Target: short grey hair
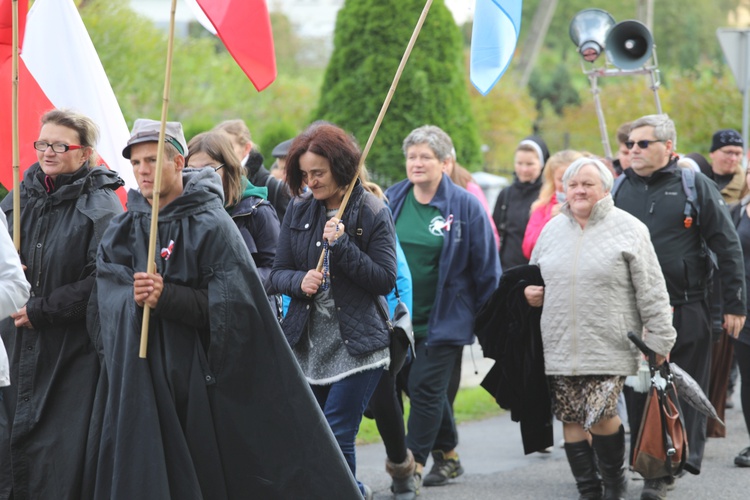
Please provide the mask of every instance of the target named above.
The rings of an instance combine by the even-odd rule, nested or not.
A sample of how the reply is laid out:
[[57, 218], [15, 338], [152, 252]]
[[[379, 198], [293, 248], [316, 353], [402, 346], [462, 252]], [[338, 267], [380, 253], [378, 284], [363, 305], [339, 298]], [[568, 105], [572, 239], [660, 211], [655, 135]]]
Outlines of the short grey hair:
[[437, 126], [431, 125], [424, 125], [412, 131], [404, 140], [402, 148], [405, 157], [409, 148], [416, 145], [425, 144], [431, 149], [436, 156], [438, 160], [443, 161], [453, 155], [455, 150], [451, 139], [449, 135]]
[[666, 141], [668, 140], [672, 142], [672, 149], [675, 150], [677, 145], [676, 131], [674, 122], [671, 120], [667, 114], [654, 114], [650, 115], [646, 115], [632, 122], [630, 129], [631, 134], [634, 129], [646, 126], [650, 126], [654, 128], [654, 134], [656, 139], [662, 141]]
[[566, 169], [562, 179], [563, 185], [567, 188], [569, 180], [577, 174], [585, 165], [593, 165], [598, 171], [603, 187], [606, 192], [610, 192], [614, 183], [614, 178], [610, 170], [598, 159], [587, 157], [583, 157], [576, 160]]

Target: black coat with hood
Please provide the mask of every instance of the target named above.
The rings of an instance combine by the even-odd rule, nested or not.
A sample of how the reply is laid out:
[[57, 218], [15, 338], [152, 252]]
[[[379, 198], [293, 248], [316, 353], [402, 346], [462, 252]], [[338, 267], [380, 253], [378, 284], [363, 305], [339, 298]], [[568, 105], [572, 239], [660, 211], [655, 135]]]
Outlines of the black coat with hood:
[[[0, 323], [0, 330], [10, 358], [11, 386], [2, 389], [2, 409], [0, 419], [0, 498], [5, 499], [12, 493], [14, 499], [79, 499], [81, 495], [85, 447], [96, 385], [99, 377], [99, 362], [86, 328], [86, 311], [94, 281], [97, 246], [111, 219], [123, 209], [114, 190], [124, 184], [117, 174], [101, 167], [91, 168], [86, 164], [74, 173], [56, 176], [54, 191], [47, 192], [48, 179], [38, 163], [28, 169], [20, 186], [21, 260], [27, 266], [26, 275], [31, 285], [31, 297], [25, 307], [34, 329], [14, 327], [13, 319], [7, 318]], [[10, 192], [0, 206], [6, 215], [11, 235], [13, 231], [13, 198], [16, 193]]]
[[262, 282], [268, 291], [269, 285], [268, 281], [275, 257], [280, 229], [280, 223], [275, 211], [268, 200], [255, 196], [250, 196], [243, 199], [236, 205], [230, 209], [230, 214], [238, 229], [256, 265]]
[[[339, 448], [282, 333], [242, 238], [223, 206], [221, 181], [210, 168], [183, 173], [184, 192], [159, 211], [157, 249], [168, 249], [156, 255], [156, 271], [164, 277], [165, 288], [151, 317], [147, 359], [138, 358], [143, 311], [133, 299], [133, 272], [146, 269], [152, 208], [138, 192], [129, 191], [128, 212], [114, 220], [102, 239], [97, 261], [96, 314], [91, 316], [96, 345], [102, 357], [103, 372], [95, 409], [104, 412], [98, 440], [91, 438], [90, 463], [87, 497], [110, 500], [155, 499], [195, 500], [329, 498], [333, 490], [337, 498], [354, 499], [362, 497]], [[162, 302], [170, 288], [193, 301], [176, 308]]]

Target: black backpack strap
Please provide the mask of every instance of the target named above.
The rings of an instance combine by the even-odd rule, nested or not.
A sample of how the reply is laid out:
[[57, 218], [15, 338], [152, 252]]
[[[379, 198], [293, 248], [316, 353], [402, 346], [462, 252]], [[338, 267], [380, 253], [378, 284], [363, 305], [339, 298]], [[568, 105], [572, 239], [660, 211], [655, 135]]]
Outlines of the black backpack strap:
[[625, 174], [623, 173], [614, 180], [613, 186], [611, 190], [610, 189], [610, 194], [613, 200], [614, 200], [617, 192], [625, 180]]
[[684, 223], [686, 228], [692, 227], [693, 219], [692, 214], [694, 208], [696, 215], [696, 224], [700, 225], [700, 204], [698, 203], [695, 182], [695, 171], [690, 168], [681, 168], [681, 180], [684, 193], [686, 196], [686, 201], [683, 213], [684, 213]]
[[[349, 236], [354, 239], [355, 243], [361, 249], [366, 251], [366, 248], [362, 248], [362, 238], [364, 231], [361, 220], [362, 216], [362, 211], [367, 193], [368, 192], [364, 191], [361, 196], [359, 200], [359, 209], [357, 213], [356, 225], [352, 227], [351, 225], [347, 225], [346, 231]], [[353, 205], [349, 205], [352, 209], [352, 211], [348, 213], [350, 217], [353, 212]]]
[[[268, 197], [269, 201], [272, 205], [276, 206], [276, 201], [278, 198], [279, 190], [282, 184], [280, 181], [271, 175], [267, 175], [264, 185], [269, 189]], [[271, 185], [272, 181], [276, 181], [272, 187]]]

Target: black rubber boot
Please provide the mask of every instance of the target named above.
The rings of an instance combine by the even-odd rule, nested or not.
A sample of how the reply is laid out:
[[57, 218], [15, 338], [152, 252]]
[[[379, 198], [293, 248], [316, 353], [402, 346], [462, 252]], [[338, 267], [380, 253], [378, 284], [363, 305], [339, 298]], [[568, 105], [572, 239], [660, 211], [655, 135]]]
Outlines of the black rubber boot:
[[577, 442], [564, 444], [565, 452], [579, 492], [579, 500], [600, 500], [602, 497], [602, 483], [597, 468], [594, 452], [587, 440]]
[[592, 435], [592, 445], [598, 459], [598, 465], [604, 487], [603, 500], [620, 500], [625, 498], [627, 487], [627, 482], [625, 460], [625, 438], [624, 427], [621, 425], [617, 433], [610, 435]]

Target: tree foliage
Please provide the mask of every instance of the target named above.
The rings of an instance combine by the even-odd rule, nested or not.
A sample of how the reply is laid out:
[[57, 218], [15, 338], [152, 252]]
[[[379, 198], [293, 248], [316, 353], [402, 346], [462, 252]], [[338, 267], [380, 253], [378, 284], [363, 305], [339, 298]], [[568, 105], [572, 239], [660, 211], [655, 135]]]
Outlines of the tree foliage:
[[[718, 128], [734, 126], [741, 129], [741, 97], [727, 73], [715, 29], [727, 25], [729, 14], [740, 6], [748, 4], [747, 0], [718, 0], [714, 2], [699, 0], [663, 0], [654, 2], [653, 31], [662, 83], [659, 93], [662, 109], [674, 119], [677, 125], [679, 149], [684, 152], [703, 151], [708, 147], [711, 134]], [[603, 154], [602, 141], [589, 83], [582, 69], [581, 60], [569, 36], [569, 25], [576, 13], [587, 8], [600, 8], [610, 13], [617, 22], [637, 18], [638, 0], [617, 3], [600, 0], [568, 0], [558, 3], [530, 84], [540, 115], [537, 126], [552, 150], [567, 147], [589, 150], [597, 154]], [[647, 77], [633, 75], [599, 79], [600, 95], [612, 148], [616, 149], [615, 130], [622, 123], [657, 110]], [[524, 3], [521, 44], [540, 0], [529, 0]], [[568, 83], [559, 71], [562, 65], [570, 70]], [[577, 105], [570, 91], [575, 90], [581, 104]], [[587, 62], [583, 69], [590, 68]]]
[[[468, 46], [472, 25], [456, 27], [442, 0], [435, 0], [369, 157], [369, 167], [380, 172], [379, 182], [386, 184], [403, 177], [402, 139], [414, 128], [428, 122], [443, 127], [455, 140], [459, 161], [472, 170], [479, 168], [503, 174], [512, 170], [512, 153], [519, 140], [536, 131], [544, 137], [552, 151], [566, 146], [603, 153], [593, 99], [578, 56], [568, 34], [569, 22], [577, 11], [595, 6], [607, 10], [619, 21], [636, 17], [637, 0], [615, 3], [598, 0], [568, 0], [559, 3], [532, 77], [535, 99], [515, 79], [511, 69], [487, 96], [482, 96], [468, 84]], [[275, 144], [297, 133], [314, 119], [332, 120], [353, 133], [364, 146], [423, 5], [423, 0], [348, 0], [338, 19], [334, 53], [321, 90], [323, 72], [306, 63], [316, 42], [298, 39], [293, 25], [282, 14], [272, 13], [279, 77], [263, 93], [257, 93], [218, 39], [196, 26], [187, 37], [176, 38], [168, 119], [182, 121], [188, 138], [228, 118], [243, 118], [267, 157]], [[679, 151], [707, 153], [712, 131], [725, 127], [741, 128], [741, 96], [723, 60], [714, 31], [728, 23], [727, 13], [750, 0], [662, 0], [655, 2], [654, 31], [662, 77], [661, 105], [677, 123]], [[138, 117], [160, 117], [167, 47], [165, 31], [128, 8], [127, 3], [102, 0], [79, 2], [80, 11], [129, 125]], [[600, 79], [601, 97], [611, 142], [618, 124], [657, 110], [646, 77], [640, 76]], [[539, 0], [524, 1], [521, 45]]]
[[[473, 113], [480, 131], [484, 154], [483, 170], [497, 174], [511, 175], [513, 171], [513, 158], [515, 149], [520, 141], [527, 136], [533, 133], [538, 116], [534, 99], [529, 95], [527, 88], [521, 87], [511, 74], [507, 74], [496, 85], [491, 92], [484, 96], [471, 86], [470, 91], [470, 99]], [[468, 68], [465, 74], [468, 80]]]
[[[462, 34], [442, 0], [436, 0], [432, 5], [368, 158], [368, 167], [384, 183], [403, 178], [404, 160], [400, 145], [411, 130], [426, 123], [442, 127], [453, 139], [460, 163], [475, 169], [482, 163], [478, 131], [470, 106], [464, 67]], [[352, 133], [362, 145], [367, 141], [424, 4], [423, 0], [347, 0], [337, 18], [334, 40], [334, 50], [325, 75], [317, 111], [313, 118], [332, 121]]]
[[[294, 35], [285, 16], [274, 14], [271, 21], [283, 36], [276, 39], [277, 53], [281, 55], [278, 65], [279, 75], [276, 81], [262, 93], [257, 92], [218, 38], [201, 29], [196, 29], [198, 36], [176, 37], [174, 43], [168, 118], [182, 122], [188, 138], [226, 119], [239, 118], [244, 119], [254, 136], [263, 137], [263, 128], [280, 123], [298, 130], [303, 127], [317, 100], [317, 86], [322, 74], [320, 70], [301, 69], [292, 56], [300, 42]], [[163, 98], [168, 35], [147, 19], [131, 10], [126, 3], [103, 0], [89, 0], [80, 12], [101, 60], [128, 124], [140, 117], [160, 118]]]
[[[660, 65], [691, 71], [698, 67], [703, 60], [713, 58], [721, 54], [719, 45], [715, 34], [716, 28], [727, 25], [729, 13], [737, 9], [745, 0], [662, 0], [654, 1], [653, 24], [653, 33], [657, 46]], [[637, 18], [639, 1], [613, 2], [605, 0], [566, 0], [557, 2], [557, 7], [544, 42], [545, 51], [550, 51], [560, 55], [564, 52], [575, 52], [575, 48], [569, 36], [569, 25], [576, 13], [586, 8], [598, 8], [609, 12], [617, 22]], [[525, 40], [534, 13], [540, 0], [525, 0], [523, 7], [521, 41]]]
[[[673, 76], [670, 87], [662, 87], [659, 92], [662, 109], [674, 120], [677, 131], [677, 151], [683, 153], [698, 152], [707, 156], [713, 132], [718, 129], [732, 127], [741, 130], [741, 96], [732, 77], [726, 74], [717, 78], [709, 71], [697, 77], [686, 75]], [[567, 148], [586, 150], [598, 155], [604, 154], [599, 126], [591, 93], [586, 90], [581, 93], [581, 107], [567, 107], [561, 117], [549, 112], [540, 122], [541, 133], [552, 151]], [[611, 147], [616, 152], [617, 144], [614, 131], [623, 123], [657, 111], [653, 92], [648, 87], [649, 82], [644, 76], [612, 80], [602, 89], [600, 94]]]

